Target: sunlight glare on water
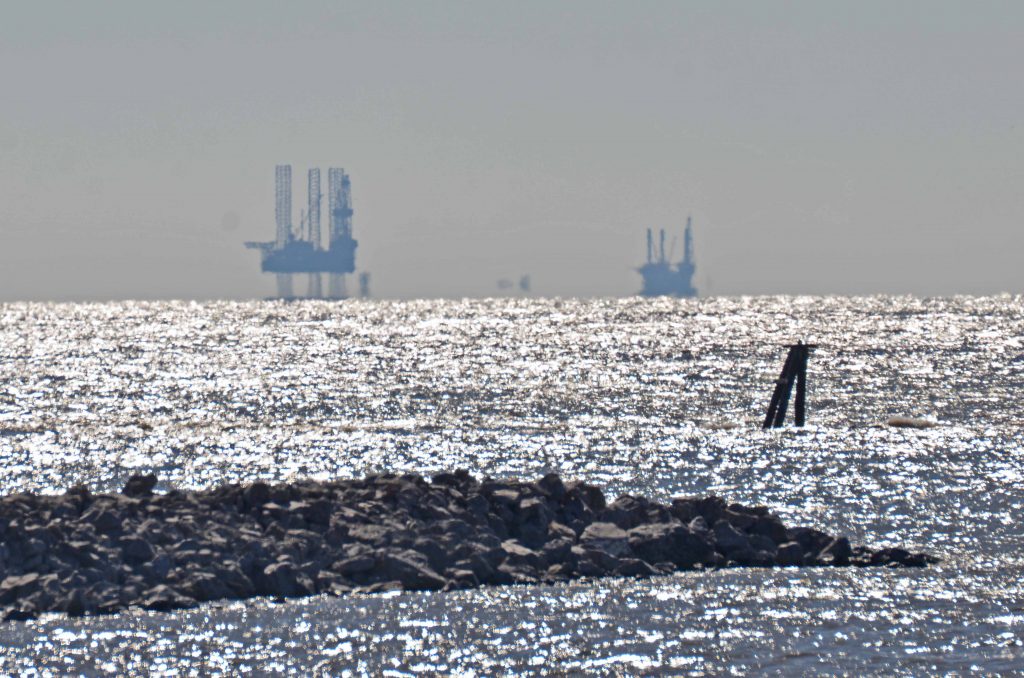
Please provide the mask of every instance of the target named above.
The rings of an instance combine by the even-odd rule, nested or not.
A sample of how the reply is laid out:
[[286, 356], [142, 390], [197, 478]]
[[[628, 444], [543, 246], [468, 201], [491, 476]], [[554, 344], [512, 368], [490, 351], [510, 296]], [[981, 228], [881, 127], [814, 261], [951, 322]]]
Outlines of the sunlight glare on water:
[[[740, 502], [766, 505], [789, 522], [818, 526], [876, 546], [908, 545], [936, 553], [944, 563], [926, 570], [733, 570], [650, 579], [585, 581], [565, 585], [273, 601], [232, 602], [172, 613], [140, 612], [73, 620], [57, 616], [1, 626], [0, 672], [77, 667], [86, 672], [225, 670], [437, 673], [554, 672], [854, 671], [1014, 671], [1024, 659], [1021, 523], [1022, 419], [1017, 402], [1024, 378], [1024, 299], [1004, 296], [948, 299], [779, 297], [688, 300], [551, 300], [15, 304], [0, 305], [0, 484], [4, 492], [60, 492], [77, 483], [112, 492], [133, 472], [156, 471], [162, 489], [247, 481], [350, 477], [383, 470], [428, 474], [461, 467], [496, 477], [532, 477], [549, 470], [600, 484], [613, 496], [626, 491], [657, 498], [712, 492]], [[810, 362], [809, 427], [762, 432], [759, 420], [788, 345], [800, 337], [817, 345]], [[888, 427], [891, 417], [929, 418], [939, 425], [921, 429]]]

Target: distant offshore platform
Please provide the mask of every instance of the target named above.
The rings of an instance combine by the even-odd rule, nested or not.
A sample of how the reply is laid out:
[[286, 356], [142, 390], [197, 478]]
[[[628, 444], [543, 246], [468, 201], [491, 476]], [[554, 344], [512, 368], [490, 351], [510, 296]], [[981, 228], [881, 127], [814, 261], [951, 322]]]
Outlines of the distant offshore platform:
[[[328, 168], [328, 201], [329, 229], [327, 247], [323, 247], [321, 231], [321, 212], [320, 169], [314, 168], [308, 171], [308, 208], [301, 213], [299, 228], [294, 228], [292, 218], [292, 165], [278, 165], [275, 169], [275, 199], [276, 240], [269, 242], [247, 242], [245, 247], [261, 250], [261, 271], [277, 274], [277, 297], [287, 299], [295, 298], [292, 281], [293, 274], [308, 275], [308, 290], [305, 298], [322, 299], [347, 299], [346, 275], [355, 272], [355, 254], [358, 243], [353, 237], [351, 187], [349, 176], [340, 168]], [[369, 278], [367, 272], [359, 276], [360, 296], [368, 296]], [[328, 275], [328, 291], [325, 297], [322, 288], [322, 274]]]
[[640, 292], [641, 296], [662, 296], [693, 297], [697, 296], [697, 291], [693, 284], [693, 278], [696, 268], [693, 256], [692, 229], [691, 219], [688, 217], [684, 235], [684, 255], [681, 261], [674, 265], [670, 263], [671, 254], [666, 258], [665, 245], [665, 229], [660, 229], [657, 257], [655, 257], [652, 229], [647, 229], [647, 262], [637, 270], [643, 278], [643, 286]]

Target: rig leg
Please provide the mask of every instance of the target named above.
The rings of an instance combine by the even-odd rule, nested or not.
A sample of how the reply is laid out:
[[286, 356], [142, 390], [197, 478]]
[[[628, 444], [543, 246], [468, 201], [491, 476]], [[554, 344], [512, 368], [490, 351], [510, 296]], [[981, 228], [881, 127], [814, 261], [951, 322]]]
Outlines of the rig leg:
[[308, 298], [313, 299], [319, 299], [323, 298], [321, 282], [321, 274], [318, 272], [308, 273]]
[[289, 273], [276, 273], [277, 287], [277, 298], [288, 299], [294, 296], [292, 284], [292, 275]]
[[329, 273], [329, 285], [328, 296], [332, 299], [346, 299], [347, 297], [345, 274], [335, 273]]

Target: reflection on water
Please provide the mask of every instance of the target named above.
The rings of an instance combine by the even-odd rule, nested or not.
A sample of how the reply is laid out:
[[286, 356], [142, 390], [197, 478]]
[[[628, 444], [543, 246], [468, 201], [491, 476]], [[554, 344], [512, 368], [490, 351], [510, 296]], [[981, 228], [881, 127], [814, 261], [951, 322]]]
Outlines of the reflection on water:
[[[754, 570], [679, 575], [646, 581], [606, 580], [561, 586], [229, 604], [170, 614], [134, 612], [114, 617], [0, 625], [0, 672], [83, 665], [111, 673], [155, 665], [170, 672], [197, 666], [415, 672], [578, 671], [811, 671], [837, 667], [884, 673], [897, 661], [909, 671], [1010, 670], [1024, 659], [1021, 523], [1022, 421], [1016, 398], [1024, 381], [1024, 301], [1019, 296], [922, 300], [906, 298], [783, 298], [676, 300], [276, 303], [142, 303], [87, 305], [0, 305], [0, 490], [55, 492], [79, 482], [110, 491], [132, 472], [154, 469], [167, 485], [198, 487], [225, 481], [351, 476], [382, 469], [434, 472], [461, 466], [492, 476], [535, 475], [549, 469], [602, 484], [613, 494], [628, 491], [653, 496], [714, 492], [745, 503], [765, 503], [789, 521], [822, 526], [876, 545], [908, 544], [937, 553], [946, 561], [926, 571]], [[799, 337], [820, 345], [811, 358], [808, 429], [761, 432], [758, 424], [786, 345]], [[940, 426], [921, 430], [885, 426], [893, 416], [934, 418]]]

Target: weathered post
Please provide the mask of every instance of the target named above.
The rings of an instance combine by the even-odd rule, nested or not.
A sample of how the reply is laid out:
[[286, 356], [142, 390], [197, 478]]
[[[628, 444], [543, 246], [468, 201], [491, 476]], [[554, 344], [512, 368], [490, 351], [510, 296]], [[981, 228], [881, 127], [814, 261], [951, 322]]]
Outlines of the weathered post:
[[803, 427], [805, 420], [806, 392], [806, 370], [809, 353], [809, 349], [814, 347], [801, 341], [796, 344], [790, 346], [782, 371], [777, 381], [762, 428], [777, 428], [782, 427], [788, 407], [790, 395], [795, 382], [797, 390], [794, 404], [795, 426]]
[[796, 377], [796, 395], [794, 403], [794, 412], [795, 426], [799, 427], [803, 427], [805, 423], [806, 376], [807, 364], [809, 356], [809, 347], [802, 343], [798, 345], [799, 352], [798, 365]]
[[[783, 399], [783, 393], [787, 387], [788, 379], [791, 370], [794, 357], [793, 351], [791, 349], [787, 356], [773, 393], [763, 425], [763, 430], [777, 425], [775, 422], [780, 405]], [[783, 405], [783, 417], [785, 411]]]

